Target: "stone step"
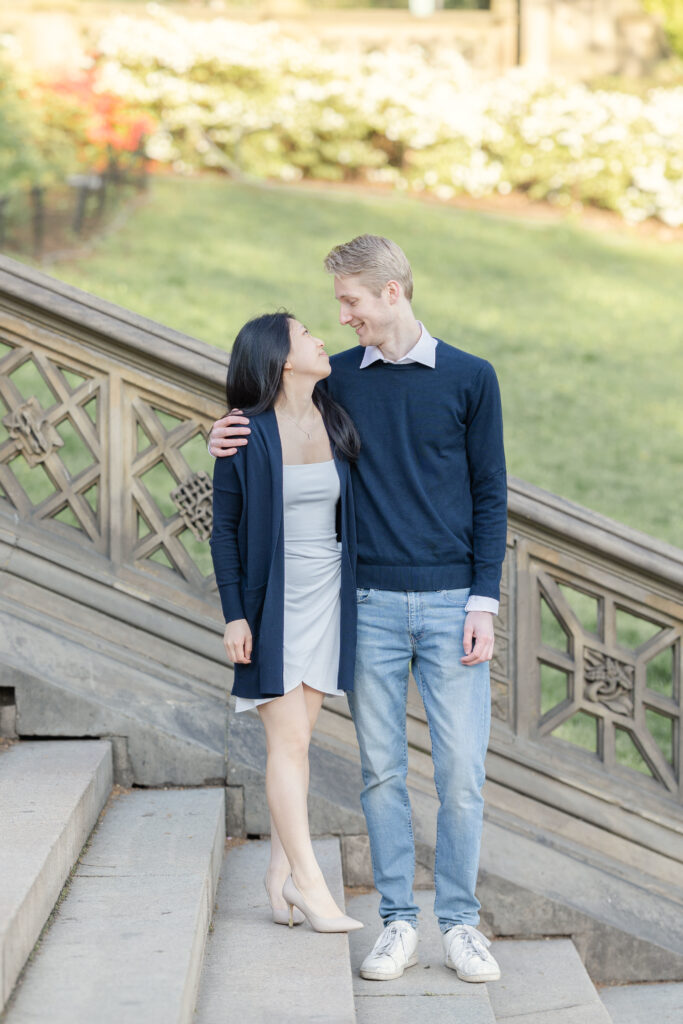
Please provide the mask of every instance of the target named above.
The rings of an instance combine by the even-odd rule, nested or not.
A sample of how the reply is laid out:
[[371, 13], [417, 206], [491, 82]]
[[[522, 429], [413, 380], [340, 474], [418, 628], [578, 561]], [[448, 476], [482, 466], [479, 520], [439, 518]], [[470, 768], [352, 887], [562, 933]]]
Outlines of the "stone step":
[[0, 754], [0, 933], [0, 1009], [4, 1005], [59, 896], [72, 868], [112, 789], [112, 751], [110, 742], [91, 740], [81, 741], [59, 740], [55, 741], [23, 741], [10, 746]]
[[680, 1024], [683, 1019], [683, 983], [661, 983], [638, 985], [618, 986], [600, 989], [600, 996], [609, 1013], [613, 1024], [645, 1024], [645, 1022], [656, 1022], [656, 1024]]
[[[306, 922], [291, 929], [273, 924], [263, 881], [269, 857], [268, 842], [251, 841], [227, 850], [224, 858], [218, 890], [214, 926], [208, 940], [194, 1024], [213, 1024], [225, 1020], [254, 1024], [354, 1024], [355, 1017], [347, 935], [342, 934], [317, 934]], [[335, 900], [343, 908], [344, 900], [339, 842], [334, 838], [314, 841], [316, 855]]]
[[78, 864], [68, 892], [12, 998], [5, 1024], [43, 1024], [48, 1006], [50, 1024], [185, 1024], [192, 1019], [207, 931], [209, 927], [225, 838], [223, 788], [174, 790], [133, 790], [114, 799]]
[[[115, 781], [124, 786], [212, 786], [225, 779], [225, 696], [212, 687], [202, 686], [181, 664], [163, 664], [125, 647], [120, 624], [112, 623], [109, 631], [94, 638], [76, 624], [59, 624], [53, 632], [43, 624], [44, 615], [36, 613], [37, 622], [13, 614], [4, 595], [0, 595], [0, 676], [3, 685], [16, 691], [16, 732], [21, 736], [114, 738]], [[175, 651], [175, 662], [182, 662], [181, 655]], [[150, 637], [149, 646], [153, 652], [156, 644]], [[198, 666], [204, 670], [206, 658]]]
[[[440, 932], [432, 911], [434, 890], [417, 890], [414, 895], [422, 912], [419, 927], [418, 964], [406, 970], [401, 978], [387, 983], [364, 980], [359, 975], [360, 964], [373, 945], [382, 929], [378, 911], [379, 898], [376, 892], [356, 896], [348, 901], [348, 913], [364, 922], [365, 928], [350, 935], [351, 961], [358, 1024], [439, 1024], [446, 1021], [462, 1024], [494, 1024], [495, 1020], [489, 994], [494, 985], [472, 984], [461, 981], [454, 971], [445, 966]], [[495, 943], [494, 955], [499, 944]]]
[[612, 1024], [610, 1017], [587, 973], [573, 943], [567, 939], [525, 941], [503, 940], [495, 942], [494, 954], [501, 967], [501, 980], [487, 987], [497, 1023], [504, 1024]]
[[593, 982], [602, 984], [683, 979], [683, 900], [673, 886], [668, 897], [658, 883], [650, 886], [647, 876], [603, 854], [586, 850], [582, 844], [500, 810], [489, 808], [483, 833], [478, 892], [487, 922], [494, 934], [501, 937], [571, 936]]

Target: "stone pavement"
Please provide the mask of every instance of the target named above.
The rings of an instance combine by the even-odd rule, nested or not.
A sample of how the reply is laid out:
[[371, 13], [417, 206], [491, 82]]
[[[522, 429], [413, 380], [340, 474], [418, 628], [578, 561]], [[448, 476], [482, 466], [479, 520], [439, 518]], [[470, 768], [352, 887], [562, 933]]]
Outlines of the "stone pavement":
[[681, 1024], [683, 1020], [683, 983], [661, 983], [623, 986], [602, 989], [600, 993], [602, 1001], [607, 1008], [614, 1024]]
[[[306, 922], [291, 929], [273, 923], [263, 882], [269, 857], [269, 843], [253, 841], [226, 851], [219, 882], [213, 928], [208, 937], [194, 1024], [274, 1024], [353, 1024], [355, 1019], [347, 935], [343, 934], [321, 934], [314, 932]], [[337, 903], [343, 908], [344, 902], [339, 839], [327, 839], [314, 841], [317, 858]]]
[[77, 865], [65, 898], [34, 955], [7, 1009], [6, 1024], [155, 1024], [190, 1021], [194, 1005], [224, 843], [224, 791], [217, 787], [177, 790], [138, 790], [119, 796], [110, 807]]

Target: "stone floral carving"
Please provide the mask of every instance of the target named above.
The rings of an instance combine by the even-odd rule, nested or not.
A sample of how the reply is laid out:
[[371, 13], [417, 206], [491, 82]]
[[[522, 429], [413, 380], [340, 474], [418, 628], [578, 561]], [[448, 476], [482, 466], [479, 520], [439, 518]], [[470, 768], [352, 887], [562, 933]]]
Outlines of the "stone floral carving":
[[172, 491], [170, 496], [177, 507], [182, 518], [197, 540], [206, 541], [210, 538], [212, 527], [212, 482], [208, 474], [202, 471], [195, 474]]
[[634, 708], [633, 692], [635, 671], [633, 666], [618, 660], [604, 653], [588, 649], [585, 653], [584, 671], [586, 700], [602, 704], [613, 712], [632, 717]]
[[2, 421], [10, 436], [18, 445], [28, 465], [33, 467], [45, 461], [55, 449], [62, 446], [64, 442], [52, 424], [48, 422], [40, 404], [34, 396], [6, 415]]

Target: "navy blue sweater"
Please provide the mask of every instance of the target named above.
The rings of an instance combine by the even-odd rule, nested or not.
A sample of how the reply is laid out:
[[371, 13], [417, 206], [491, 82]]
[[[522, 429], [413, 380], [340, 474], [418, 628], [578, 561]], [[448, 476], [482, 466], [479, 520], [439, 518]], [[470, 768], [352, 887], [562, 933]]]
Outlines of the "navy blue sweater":
[[359, 430], [363, 449], [352, 473], [358, 540], [357, 587], [385, 590], [430, 591], [470, 587], [471, 594], [498, 599], [501, 568], [506, 546], [506, 508], [507, 492], [500, 395], [494, 370], [489, 362], [437, 341], [435, 369], [418, 363], [394, 364], [378, 361], [360, 370], [364, 349], [359, 346], [332, 357], [332, 373], [325, 383], [331, 395], [349, 412]]

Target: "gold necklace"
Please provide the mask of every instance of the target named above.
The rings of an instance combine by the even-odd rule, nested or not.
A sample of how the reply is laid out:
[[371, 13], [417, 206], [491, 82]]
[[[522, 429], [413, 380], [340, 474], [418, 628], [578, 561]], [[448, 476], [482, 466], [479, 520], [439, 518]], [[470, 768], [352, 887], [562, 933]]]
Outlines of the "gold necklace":
[[276, 410], [278, 411], [292, 421], [296, 427], [306, 435], [309, 441], [313, 440], [312, 439], [312, 434], [310, 433], [304, 428], [288, 413], [284, 409]]

